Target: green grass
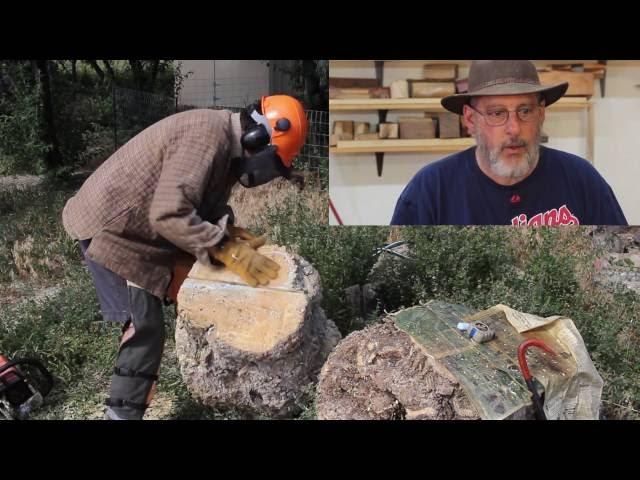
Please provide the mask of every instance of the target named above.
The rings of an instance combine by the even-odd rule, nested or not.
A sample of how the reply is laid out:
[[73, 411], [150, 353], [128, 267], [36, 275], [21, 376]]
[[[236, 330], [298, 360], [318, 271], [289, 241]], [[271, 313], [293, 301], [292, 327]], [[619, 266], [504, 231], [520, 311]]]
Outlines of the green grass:
[[54, 184], [46, 183], [42, 186], [23, 190], [12, 188], [0, 189], [0, 285], [19, 279], [23, 279], [41, 284], [54, 282], [65, 276], [68, 268], [79, 261], [80, 255], [74, 243], [66, 234], [61, 223], [61, 215], [63, 206], [72, 193], [68, 190], [58, 190]]

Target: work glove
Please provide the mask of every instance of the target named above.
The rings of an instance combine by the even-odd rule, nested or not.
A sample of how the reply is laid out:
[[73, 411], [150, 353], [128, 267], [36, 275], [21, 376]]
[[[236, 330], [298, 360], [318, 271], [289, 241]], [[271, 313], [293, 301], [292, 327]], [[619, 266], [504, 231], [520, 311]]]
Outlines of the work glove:
[[215, 259], [222, 263], [233, 272], [240, 276], [246, 283], [254, 287], [258, 285], [266, 285], [270, 279], [275, 279], [280, 266], [275, 262], [265, 256], [260, 254], [247, 243], [231, 238], [221, 245], [217, 245], [209, 249], [209, 254]]
[[262, 246], [266, 243], [266, 235], [256, 236], [244, 229], [240, 227], [235, 226], [231, 224], [227, 224], [227, 229], [230, 239], [245, 243], [255, 250]]
[[[208, 249], [219, 243], [225, 236], [227, 229], [228, 215], [225, 215], [216, 221], [216, 223], [211, 223], [207, 221], [202, 221], [197, 225], [192, 226], [193, 232], [187, 239], [187, 243], [181, 244], [174, 241], [172, 242], [186, 252], [193, 252], [198, 260], [205, 265], [210, 265], [210, 261]], [[197, 220], [197, 214], [193, 213], [191, 222], [195, 223]]]
[[[191, 248], [186, 251], [195, 251], [195, 257], [183, 250], [178, 251], [174, 257], [174, 263], [172, 271], [172, 277], [165, 296], [165, 304], [170, 300], [177, 305], [177, 296], [180, 288], [184, 281], [187, 277], [196, 259], [205, 265], [211, 265], [208, 249], [222, 240], [227, 232], [228, 222], [231, 217], [229, 214], [225, 214], [213, 223], [207, 221], [203, 221], [193, 229], [196, 233], [191, 235], [188, 239], [188, 246]], [[190, 216], [192, 220], [196, 215], [195, 209]]]

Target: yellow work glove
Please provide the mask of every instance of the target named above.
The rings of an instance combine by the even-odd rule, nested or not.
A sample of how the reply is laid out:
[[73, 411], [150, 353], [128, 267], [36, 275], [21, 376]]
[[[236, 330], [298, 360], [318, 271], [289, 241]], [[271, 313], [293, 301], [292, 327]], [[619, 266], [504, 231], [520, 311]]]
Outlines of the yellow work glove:
[[254, 249], [256, 249], [262, 246], [266, 243], [266, 236], [264, 235], [258, 237], [252, 234], [248, 231], [240, 227], [235, 226], [227, 223], [227, 228], [229, 235], [231, 239], [244, 242]]
[[275, 279], [280, 266], [275, 262], [265, 256], [260, 254], [246, 243], [232, 239], [230, 239], [221, 245], [217, 245], [209, 249], [209, 254], [215, 259], [221, 262], [228, 268], [242, 278], [245, 282], [254, 287], [258, 285], [266, 285], [270, 279]]

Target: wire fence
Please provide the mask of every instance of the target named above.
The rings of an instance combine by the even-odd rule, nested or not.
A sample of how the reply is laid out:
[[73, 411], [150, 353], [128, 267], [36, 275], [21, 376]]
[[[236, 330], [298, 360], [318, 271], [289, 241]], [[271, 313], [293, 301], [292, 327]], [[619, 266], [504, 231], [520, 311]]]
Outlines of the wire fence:
[[181, 90], [179, 101], [180, 105], [189, 105], [200, 108], [217, 107], [221, 105], [225, 106], [244, 107], [259, 99], [262, 93], [269, 91], [269, 79], [258, 76], [245, 76], [223, 77], [218, 75], [214, 78], [208, 79], [188, 79]]
[[[113, 94], [114, 130], [114, 151], [124, 144], [134, 136], [149, 126], [166, 117], [178, 112], [196, 108], [224, 109], [234, 112], [240, 112], [245, 105], [226, 106], [209, 104], [192, 105], [194, 104], [179, 105], [174, 97], [118, 87], [114, 87]], [[329, 115], [327, 111], [307, 110], [306, 113], [309, 124], [306, 142], [293, 165], [297, 169], [306, 171], [318, 176], [324, 189], [328, 183]]]

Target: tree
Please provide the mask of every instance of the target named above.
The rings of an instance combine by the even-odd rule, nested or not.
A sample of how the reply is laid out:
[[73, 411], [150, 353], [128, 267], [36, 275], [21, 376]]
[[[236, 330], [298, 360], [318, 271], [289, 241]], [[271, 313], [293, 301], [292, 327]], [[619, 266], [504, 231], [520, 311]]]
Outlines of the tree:
[[173, 61], [151, 60], [128, 60], [129, 66], [131, 70], [136, 88], [142, 90], [153, 92], [157, 86], [158, 72], [166, 70], [173, 65]]
[[289, 93], [300, 96], [307, 109], [327, 111], [328, 107], [328, 60], [269, 60], [269, 67], [288, 76], [291, 82], [292, 92]]
[[91, 158], [102, 158], [113, 145], [113, 87], [117, 86], [172, 96], [175, 88], [175, 77], [180, 75], [173, 60], [0, 60], [0, 170], [4, 172], [24, 172], [35, 173], [86, 162]]
[[34, 60], [37, 71], [39, 84], [40, 100], [42, 107], [42, 127], [41, 131], [42, 139], [46, 145], [50, 145], [45, 157], [45, 166], [47, 170], [51, 170], [62, 165], [62, 159], [56, 130], [53, 110], [51, 84], [49, 70], [49, 60]]

